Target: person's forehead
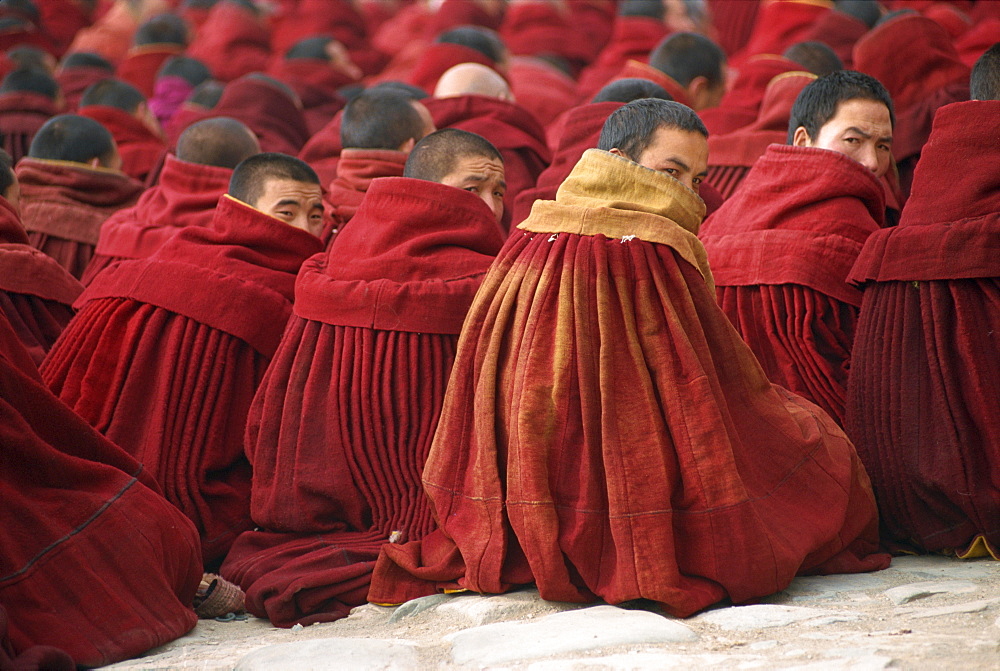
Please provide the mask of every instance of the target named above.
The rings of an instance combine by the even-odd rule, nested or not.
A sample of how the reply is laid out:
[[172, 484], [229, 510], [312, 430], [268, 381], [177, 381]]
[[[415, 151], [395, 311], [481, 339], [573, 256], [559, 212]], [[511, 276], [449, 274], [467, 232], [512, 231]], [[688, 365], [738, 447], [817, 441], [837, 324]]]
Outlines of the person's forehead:
[[272, 198], [302, 197], [309, 198], [322, 198], [322, 187], [318, 184], [283, 178], [271, 178], [266, 181], [263, 190], [265, 197]]
[[451, 171], [446, 177], [446, 179], [463, 177], [467, 175], [474, 175], [483, 174], [503, 176], [504, 168], [503, 162], [499, 159], [480, 155], [465, 155], [457, 157]]
[[891, 131], [891, 120], [888, 108], [880, 101], [863, 98], [851, 98], [838, 103], [834, 115], [824, 126], [830, 125], [849, 126], [859, 123], [889, 125]]
[[691, 156], [692, 160], [704, 157], [707, 161], [708, 146], [706, 137], [698, 132], [685, 130], [674, 127], [667, 127], [661, 126], [655, 133], [652, 141], [646, 151], [654, 151], [658, 153], [682, 153]]

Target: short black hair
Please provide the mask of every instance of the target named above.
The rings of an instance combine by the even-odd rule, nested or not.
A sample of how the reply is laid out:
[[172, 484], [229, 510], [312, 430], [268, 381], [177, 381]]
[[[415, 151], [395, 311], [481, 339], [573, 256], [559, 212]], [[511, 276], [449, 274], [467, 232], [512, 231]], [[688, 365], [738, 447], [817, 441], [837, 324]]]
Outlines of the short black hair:
[[869, 28], [874, 27], [881, 17], [881, 10], [876, 0], [835, 0], [834, 9], [858, 20]]
[[101, 123], [86, 117], [70, 114], [54, 116], [44, 124], [35, 135], [29, 149], [28, 156], [37, 159], [70, 161], [81, 163], [88, 163], [97, 157], [102, 163], [110, 156], [114, 148], [114, 141], [110, 132]]
[[163, 13], [149, 19], [136, 30], [133, 37], [133, 45], [138, 46], [157, 44], [174, 44], [182, 46], [187, 46], [189, 39], [189, 30], [187, 22], [177, 14]]
[[970, 79], [970, 96], [972, 100], [1000, 100], [1000, 42], [997, 42], [982, 54], [975, 63], [972, 69]]
[[697, 33], [682, 32], [673, 34], [663, 39], [650, 53], [649, 65], [666, 74], [686, 88], [697, 76], [705, 77], [711, 86], [715, 87], [724, 83], [726, 58], [722, 49], [710, 39]]
[[0, 196], [5, 195], [17, 179], [13, 169], [13, 158], [8, 152], [0, 148]]
[[883, 103], [889, 111], [891, 123], [895, 128], [895, 114], [890, 94], [878, 80], [866, 74], [851, 70], [840, 70], [818, 78], [807, 85], [799, 94], [791, 110], [786, 144], [792, 144], [797, 127], [804, 127], [812, 141], [816, 139], [821, 128], [836, 115], [839, 105], [845, 101], [857, 99], [870, 100]]
[[414, 85], [393, 80], [378, 83], [368, 90], [376, 90], [381, 91], [386, 90], [398, 92], [407, 96], [410, 100], [419, 101], [431, 96], [421, 88]]
[[238, 120], [228, 117], [215, 117], [192, 124], [178, 137], [176, 154], [178, 159], [192, 163], [233, 169], [243, 161], [251, 156], [261, 152], [252, 130]]
[[403, 175], [405, 177], [435, 182], [440, 182], [452, 172], [460, 159], [471, 156], [482, 157], [503, 162], [502, 156], [494, 145], [480, 135], [459, 129], [449, 128], [436, 131], [428, 135], [415, 145], [405, 165]]
[[28, 68], [34, 68], [49, 72], [49, 66], [46, 62], [47, 59], [51, 59], [53, 57], [45, 51], [35, 46], [22, 44], [9, 49], [6, 54], [8, 59], [16, 64], [17, 69]]
[[167, 59], [157, 73], [157, 79], [167, 76], [180, 77], [193, 87], [195, 87], [211, 78], [211, 73], [207, 66], [197, 59], [186, 56], [175, 56]]
[[79, 107], [94, 105], [99, 105], [117, 108], [130, 113], [134, 113], [140, 104], [146, 102], [145, 96], [133, 86], [119, 79], [110, 78], [95, 83], [88, 87], [84, 92], [80, 100]]
[[81, 67], [87, 67], [103, 69], [111, 73], [115, 71], [114, 67], [109, 61], [98, 54], [89, 52], [74, 52], [65, 55], [60, 64], [61, 69], [67, 69]]
[[187, 8], [202, 9], [210, 9], [216, 5], [219, 0], [183, 0], [182, 6]]
[[467, 25], [457, 27], [441, 33], [434, 42], [455, 44], [467, 47], [483, 54], [494, 63], [500, 63], [504, 58], [507, 49], [498, 33], [485, 27]]
[[401, 93], [389, 90], [379, 90], [372, 89], [363, 92], [351, 100], [344, 108], [340, 131], [342, 148], [370, 149], [397, 149], [410, 138], [418, 142], [423, 136], [424, 124], [411, 99]]
[[788, 47], [782, 55], [786, 58], [798, 64], [808, 71], [818, 76], [823, 76], [832, 72], [843, 69], [843, 63], [834, 51], [825, 43], [817, 41], [807, 41], [796, 43]]
[[31, 0], [0, 0], [0, 8], [11, 14], [16, 18], [25, 19], [37, 25], [41, 18], [39, 10], [35, 2]]
[[619, 16], [638, 17], [644, 17], [656, 19], [662, 21], [664, 17], [664, 9], [663, 0], [622, 0], [618, 6], [617, 12]]
[[58, 97], [59, 87], [56, 81], [45, 71], [32, 68], [25, 68], [16, 70], [7, 75], [0, 84], [0, 94], [11, 92], [30, 92], [42, 95], [54, 100]]
[[912, 15], [919, 15], [919, 12], [911, 8], [904, 8], [900, 9], [896, 9], [888, 12], [879, 18], [875, 25], [876, 27], [884, 24], [903, 16]]
[[259, 72], [253, 72], [243, 76], [238, 80], [234, 80], [234, 82], [244, 80], [260, 81], [272, 87], [285, 95], [298, 106], [301, 107], [301, 99], [294, 89], [286, 83], [269, 75]]
[[658, 99], [640, 99], [628, 103], [610, 115], [602, 128], [597, 148], [607, 151], [616, 148], [627, 158], [633, 161], [638, 161], [640, 156], [652, 142], [657, 131], [661, 128], [669, 128], [699, 133], [707, 138], [708, 132], [703, 122], [692, 109], [678, 102]]
[[213, 109], [218, 103], [221, 98], [225, 85], [219, 81], [210, 79], [200, 84], [193, 89], [186, 102], [196, 105], [206, 109]]
[[320, 185], [319, 177], [309, 165], [295, 157], [280, 153], [269, 152], [256, 154], [244, 160], [235, 167], [228, 189], [229, 195], [253, 207], [264, 192], [267, 182], [274, 180], [289, 180]]
[[332, 37], [325, 35], [317, 35], [300, 40], [294, 44], [285, 52], [284, 57], [287, 60], [298, 59], [307, 59], [330, 60], [326, 50], [329, 44], [334, 41]]
[[672, 96], [661, 86], [649, 80], [641, 78], [626, 78], [611, 82], [603, 87], [592, 99], [591, 103], [606, 102], [620, 102], [625, 103], [644, 98], [655, 98], [665, 100], [673, 100]]

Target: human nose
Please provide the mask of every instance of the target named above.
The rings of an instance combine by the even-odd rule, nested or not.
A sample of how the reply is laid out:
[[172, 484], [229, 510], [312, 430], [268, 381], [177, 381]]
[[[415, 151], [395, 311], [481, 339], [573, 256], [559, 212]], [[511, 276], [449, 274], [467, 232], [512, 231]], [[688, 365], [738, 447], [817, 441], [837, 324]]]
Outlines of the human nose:
[[502, 218], [504, 210], [503, 198], [488, 193], [484, 193], [480, 196], [494, 214], [498, 223]]

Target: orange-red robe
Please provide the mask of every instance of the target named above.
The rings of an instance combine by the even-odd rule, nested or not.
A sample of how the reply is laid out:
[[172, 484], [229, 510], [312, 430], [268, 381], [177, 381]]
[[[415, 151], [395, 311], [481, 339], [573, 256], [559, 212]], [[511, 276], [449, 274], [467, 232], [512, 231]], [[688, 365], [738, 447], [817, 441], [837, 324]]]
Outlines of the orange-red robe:
[[847, 282], [847, 276], [868, 236], [884, 225], [885, 204], [883, 186], [873, 173], [852, 159], [835, 151], [772, 144], [755, 164], [741, 186], [707, 222], [700, 233], [715, 277], [720, 306], [754, 353], [771, 381], [812, 400], [842, 424], [850, 357], [861, 294]]
[[250, 10], [234, 2], [218, 2], [210, 11], [208, 17], [187, 49], [187, 55], [200, 61], [208, 67], [214, 78], [224, 82], [230, 82], [246, 74], [265, 71], [271, 56], [270, 32], [261, 19]]
[[78, 113], [101, 123], [114, 136], [122, 161], [122, 172], [144, 183], [157, 165], [161, 162], [167, 148], [163, 138], [152, 130], [138, 118], [118, 108], [100, 105], [92, 105], [79, 108]]
[[738, 603], [782, 590], [796, 574], [867, 571], [887, 567], [890, 557], [877, 553], [877, 512], [867, 477], [847, 437], [822, 409], [770, 383], [717, 304], [705, 252], [695, 236], [705, 207], [699, 198], [674, 179], [606, 152], [589, 150], [559, 191], [556, 202], [538, 203], [529, 218], [514, 231], [486, 276], [464, 324], [450, 384], [423, 477], [440, 529], [419, 542], [383, 546], [368, 597], [374, 603], [396, 603], [446, 587], [495, 594], [534, 581], [544, 599], [577, 602], [603, 599], [612, 604], [638, 598], [659, 601], [672, 616], [687, 616], [727, 597]]
[[898, 227], [878, 231], [869, 238], [851, 273], [851, 280], [865, 285], [849, 380], [846, 427], [869, 471], [881, 509], [884, 537], [894, 543], [934, 552], [951, 550], [962, 556], [1000, 555], [1000, 414], [996, 411], [1000, 402], [1000, 347], [996, 346], [1000, 327], [1000, 174], [997, 170], [997, 135], [1000, 101], [970, 101], [941, 107], [916, 169], [912, 192]]
[[222, 559], [235, 537], [249, 526], [250, 467], [242, 451], [242, 436], [250, 403], [290, 314], [295, 274], [304, 260], [322, 249], [318, 238], [224, 196], [209, 227], [188, 227], [149, 258], [118, 263], [99, 274], [78, 301], [80, 311], [55, 344], [40, 369], [46, 382], [74, 411], [140, 461], [158, 481], [167, 499], [193, 520], [200, 532], [205, 563], [211, 567]]
[[435, 429], [462, 322], [488, 266], [503, 243], [493, 214], [474, 196], [437, 183], [402, 178], [375, 179], [350, 226], [335, 241], [328, 253], [308, 260], [297, 281], [294, 315], [250, 410], [246, 448], [253, 465], [252, 515], [260, 530], [244, 533], [233, 546], [221, 572], [246, 590], [249, 610], [279, 626], [337, 620], [365, 601], [372, 569], [382, 543], [420, 539], [434, 527], [429, 504], [420, 487], [420, 476]]

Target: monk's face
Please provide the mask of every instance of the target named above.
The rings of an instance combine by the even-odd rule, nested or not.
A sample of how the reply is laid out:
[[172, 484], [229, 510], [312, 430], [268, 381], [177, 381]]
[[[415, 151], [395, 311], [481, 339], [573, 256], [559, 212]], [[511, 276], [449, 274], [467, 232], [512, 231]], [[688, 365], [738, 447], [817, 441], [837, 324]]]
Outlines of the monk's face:
[[[660, 127], [654, 134], [653, 140], [635, 161], [644, 167], [669, 174], [695, 192], [699, 192], [700, 186], [707, 174], [708, 147], [706, 137], [699, 132], [683, 130], [671, 127]], [[611, 153], [620, 153], [613, 149]]]
[[793, 137], [793, 145], [798, 146], [808, 146], [836, 151], [848, 156], [872, 171], [876, 177], [882, 177], [888, 170], [892, 157], [892, 125], [888, 108], [881, 102], [864, 99], [851, 99], [840, 103], [834, 116], [819, 130], [815, 139], [810, 138], [804, 127], [799, 127]]
[[495, 215], [497, 222], [501, 220], [504, 210], [503, 200], [506, 190], [504, 167], [503, 162], [499, 159], [481, 156], [467, 155], [458, 158], [452, 171], [439, 182], [445, 185], [455, 187], [473, 193], [487, 204]]
[[286, 179], [273, 179], [266, 182], [263, 192], [253, 207], [290, 225], [318, 236], [323, 228], [323, 208], [321, 187], [317, 184]]

